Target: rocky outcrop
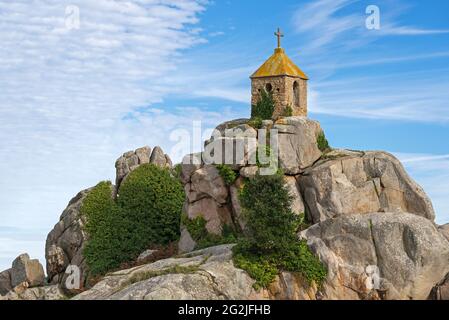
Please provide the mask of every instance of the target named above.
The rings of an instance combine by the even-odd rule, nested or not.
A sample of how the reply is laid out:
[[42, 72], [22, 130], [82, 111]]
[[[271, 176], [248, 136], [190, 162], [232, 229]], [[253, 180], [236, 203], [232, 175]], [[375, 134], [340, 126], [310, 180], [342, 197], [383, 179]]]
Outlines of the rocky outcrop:
[[[267, 139], [259, 134], [267, 133], [265, 129], [277, 129], [279, 133], [278, 140], [272, 143], [279, 143], [279, 164], [286, 174], [296, 174], [314, 163], [322, 154], [317, 145], [317, 137], [322, 131], [318, 122], [301, 117], [290, 117], [281, 119], [274, 123], [270, 121], [264, 121], [263, 130], [259, 132], [249, 126], [247, 119], [240, 119], [224, 123], [218, 126], [210, 139], [205, 142], [205, 152], [198, 154], [188, 155], [183, 159], [181, 177], [187, 197], [184, 207], [184, 211], [191, 220], [201, 215], [207, 222], [207, 230], [213, 234], [220, 234], [225, 224], [239, 230], [244, 229], [245, 224], [239, 202], [238, 195], [243, 185], [243, 178], [251, 178], [261, 171], [257, 163], [271, 160], [270, 158], [264, 159], [256, 157], [258, 141], [265, 144]], [[297, 181], [294, 176], [285, 176], [294, 200], [293, 210], [298, 213], [304, 212], [304, 205]], [[228, 186], [220, 175], [215, 165], [225, 163], [240, 176], [234, 183]], [[181, 251], [192, 248], [192, 239], [187, 230], [183, 228], [179, 247]]]
[[[36, 300], [38, 296], [42, 296], [41, 292], [46, 292], [46, 289], [42, 289], [45, 284], [45, 277], [44, 270], [38, 259], [31, 259], [27, 253], [19, 255], [12, 263], [12, 267], [11, 268], [0, 273], [0, 300]], [[35, 295], [31, 293], [37, 293]]]
[[253, 288], [254, 281], [242, 270], [234, 267], [232, 260], [232, 245], [222, 245], [201, 250], [176, 258], [161, 260], [154, 263], [116, 272], [108, 275], [91, 289], [75, 296], [73, 300], [179, 300], [228, 300], [267, 299], [315, 299], [316, 286], [309, 286], [301, 277], [288, 273], [282, 273], [269, 289], [257, 291]]
[[[196, 242], [183, 224], [178, 248], [181, 255], [148, 263], [161, 258], [151, 250], [142, 253], [138, 262], [143, 265], [109, 274], [92, 288], [78, 295], [74, 299], [109, 299], [113, 300], [146, 299], [424, 299], [449, 299], [449, 226], [438, 227], [433, 223], [434, 215], [432, 204], [422, 189], [408, 176], [400, 162], [389, 153], [340, 150], [321, 152], [316, 141], [322, 130], [318, 122], [302, 117], [288, 117], [262, 123], [262, 129], [278, 129], [278, 162], [293, 200], [292, 210], [297, 214], [305, 213], [312, 226], [297, 236], [306, 241], [328, 270], [328, 276], [321, 286], [308, 282], [298, 274], [281, 272], [269, 287], [258, 291], [253, 288], [254, 280], [245, 272], [235, 267], [232, 261], [232, 244], [195, 251]], [[246, 224], [239, 197], [245, 182], [266, 168], [255, 155], [262, 132], [250, 127], [247, 119], [240, 119], [219, 125], [213, 136], [205, 142], [205, 152], [186, 156], [182, 163], [180, 176], [186, 195], [183, 211], [189, 219], [204, 218], [207, 231], [214, 235], [221, 235], [225, 225], [244, 233]], [[0, 273], [0, 288], [11, 299], [17, 298], [44, 299], [61, 297], [58, 287], [63, 289], [68, 265], [80, 266], [83, 284], [88, 276], [82, 253], [87, 238], [83, 231], [84, 220], [79, 211], [88, 190], [84, 190], [71, 200], [60, 221], [48, 237], [46, 247], [47, 269], [49, 280], [54, 286], [29, 289], [30, 281], [13, 287], [11, 270]], [[130, 172], [142, 164], [151, 163], [164, 167], [172, 167], [171, 160], [159, 147], [145, 147], [123, 154], [117, 161], [116, 191]], [[235, 181], [221, 172], [212, 160], [228, 160], [229, 154], [220, 154], [218, 146], [232, 146], [243, 152], [232, 152], [229, 167], [235, 174]]]
[[[385, 152], [369, 152], [342, 150], [327, 151], [324, 155], [319, 149], [317, 142], [318, 136], [323, 132], [318, 122], [302, 117], [284, 117], [274, 122], [270, 121], [265, 123], [265, 129], [278, 129], [279, 165], [285, 175], [285, 179], [293, 199], [292, 210], [297, 213], [306, 213], [309, 222], [318, 223], [324, 220], [345, 215], [375, 212], [408, 212], [433, 220], [435, 215], [431, 202], [423, 190], [408, 175], [399, 161], [393, 156]], [[228, 224], [238, 230], [243, 230], [245, 225], [238, 197], [239, 192], [243, 186], [244, 178], [251, 178], [263, 170], [254, 162], [256, 149], [253, 144], [262, 134], [248, 126], [245, 119], [233, 121], [218, 125], [213, 136], [205, 143], [206, 147], [205, 152], [188, 156], [183, 160], [181, 177], [187, 196], [184, 210], [191, 220], [200, 215], [207, 220], [209, 233], [219, 234], [224, 224]], [[234, 183], [228, 186], [224, 182], [214, 164], [206, 164], [211, 158], [215, 160], [226, 160], [226, 154], [215, 158], [205, 154], [215, 155], [220, 146], [224, 146], [224, 153], [230, 153], [234, 162], [226, 162], [239, 178]], [[185, 229], [180, 244], [183, 249], [192, 247], [191, 237], [187, 236]], [[237, 142], [242, 142], [245, 151], [240, 162], [236, 155]], [[231, 152], [225, 146], [232, 146], [235, 150]]]
[[344, 216], [326, 220], [309, 228], [301, 233], [300, 237], [307, 239], [308, 245], [328, 268], [328, 277], [323, 285], [322, 292], [324, 299], [426, 299], [434, 286], [449, 272], [449, 243], [438, 231], [434, 224], [427, 219], [414, 214], [404, 213], [375, 213]]
[[35, 287], [44, 285], [45, 277], [44, 270], [38, 259], [30, 259], [29, 255], [25, 253], [16, 258], [13, 262], [10, 274], [11, 278], [11, 286], [15, 287], [21, 284], [25, 283], [27, 287]]
[[[126, 270], [119, 271], [108, 275], [91, 289], [78, 295], [73, 299], [110, 299], [114, 300], [145, 299], [283, 299], [299, 300], [334, 299], [340, 300], [381, 299], [423, 300], [428, 297], [436, 283], [443, 279], [449, 270], [449, 243], [438, 231], [434, 224], [429, 220], [414, 214], [404, 213], [381, 213], [375, 213], [344, 216], [327, 220], [313, 226], [299, 234], [300, 238], [306, 239], [309, 246], [328, 269], [328, 275], [321, 287], [308, 282], [297, 274], [282, 271], [268, 288], [257, 290], [253, 289], [254, 281], [246, 273], [232, 265], [232, 244], [213, 247]], [[439, 298], [445, 297], [446, 284], [442, 282], [438, 290]]]
[[19, 285], [9, 292], [3, 296], [0, 296], [0, 300], [61, 300], [67, 298], [62, 291], [57, 285], [53, 285], [49, 286], [29, 288], [28, 286], [24, 285]]
[[399, 161], [393, 156], [384, 152], [353, 152], [342, 150], [338, 150], [327, 154], [325, 158], [306, 170], [303, 174], [297, 177], [308, 211], [309, 219], [315, 223], [343, 215], [374, 212], [407, 212], [417, 214], [431, 220], [435, 217], [433, 208], [429, 199], [422, 189], [408, 175]]
[[234, 268], [231, 259], [232, 253], [230, 244], [201, 250], [178, 258], [172, 258], [158, 261], [154, 263], [110, 274], [91, 289], [76, 296], [74, 300], [95, 300], [99, 299], [116, 300], [145, 300], [188, 299], [246, 299], [256, 293], [252, 287], [254, 282], [244, 271]]
[[90, 189], [86, 189], [77, 194], [69, 203], [67, 207], [63, 212], [59, 221], [48, 235], [46, 242], [46, 266], [49, 282], [53, 284], [59, 284], [65, 288], [65, 280], [69, 275], [64, 273], [69, 265], [73, 265], [78, 267], [80, 271], [81, 288], [85, 285], [87, 274], [87, 268], [83, 254], [84, 247], [87, 240], [87, 235], [83, 229], [85, 223], [85, 219], [80, 211], [83, 202]]
[[116, 185], [117, 191], [121, 183], [126, 176], [140, 165], [150, 163], [152, 163], [161, 167], [172, 167], [172, 162], [169, 156], [165, 154], [161, 148], [157, 146], [152, 150], [149, 146], [145, 146], [134, 151], [129, 151], [125, 153], [119, 158], [117, 160], [115, 164], [116, 170]]
[[449, 241], [449, 224], [446, 224], [438, 227], [439, 230], [448, 241]]
[[[46, 257], [47, 271], [49, 282], [53, 284], [58, 284], [65, 289], [65, 281], [71, 275], [65, 272], [69, 265], [78, 267], [80, 272], [80, 284], [82, 289], [86, 285], [88, 270], [83, 254], [84, 248], [89, 236], [84, 232], [85, 218], [80, 211], [83, 202], [88, 193], [92, 189], [86, 189], [77, 194], [69, 203], [67, 207], [62, 213], [59, 221], [48, 235], [46, 243]], [[116, 182], [115, 191], [128, 174], [142, 164], [151, 163], [163, 167], [172, 167], [170, 158], [164, 154], [160, 147], [155, 147], [152, 151], [150, 147], [146, 146], [135, 150], [124, 153], [116, 162]]]
[[287, 118], [282, 118], [275, 122], [273, 129], [278, 130], [279, 148], [279, 163], [281, 168], [287, 175], [294, 175], [298, 174], [304, 169], [310, 166], [321, 157], [321, 152], [318, 147], [317, 143], [317, 139], [322, 130], [319, 123], [304, 117], [289, 117]]

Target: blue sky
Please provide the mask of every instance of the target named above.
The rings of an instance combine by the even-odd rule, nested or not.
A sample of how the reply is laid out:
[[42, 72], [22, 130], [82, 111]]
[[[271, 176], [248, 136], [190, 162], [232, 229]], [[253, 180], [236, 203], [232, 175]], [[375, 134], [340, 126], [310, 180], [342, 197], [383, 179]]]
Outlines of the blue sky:
[[[271, 55], [276, 43], [273, 33], [278, 26], [284, 31], [283, 46], [288, 54], [309, 76], [309, 116], [320, 121], [333, 147], [367, 150], [387, 150], [403, 160], [408, 172], [422, 185], [433, 200], [439, 224], [449, 222], [449, 56], [449, 2], [444, 0], [422, 1], [357, 1], [353, 0], [281, 1], [130, 0], [126, 1], [96, 0], [34, 0], [10, 1], [0, 0], [0, 149], [2, 178], [0, 184], [0, 270], [5, 269], [18, 254], [27, 252], [44, 262], [44, 240], [70, 199], [80, 190], [95, 185], [99, 180], [114, 179], [114, 161], [123, 152], [145, 145], [161, 145], [177, 161], [182, 153], [175, 150], [169, 134], [178, 129], [192, 131], [192, 121], [201, 120], [204, 128], [211, 128], [222, 121], [249, 116], [250, 85], [249, 75]], [[380, 30], [370, 30], [365, 27], [367, 5], [376, 5], [380, 10]], [[66, 28], [68, 4], [79, 8], [80, 29]]]

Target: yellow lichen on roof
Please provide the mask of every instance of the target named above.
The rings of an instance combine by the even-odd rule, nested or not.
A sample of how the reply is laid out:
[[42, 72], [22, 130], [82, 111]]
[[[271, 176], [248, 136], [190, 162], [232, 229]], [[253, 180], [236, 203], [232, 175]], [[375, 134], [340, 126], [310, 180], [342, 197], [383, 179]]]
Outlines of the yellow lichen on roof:
[[265, 77], [280, 76], [286, 75], [288, 76], [299, 77], [308, 80], [307, 76], [299, 67], [295, 65], [291, 59], [287, 56], [282, 48], [276, 48], [274, 54], [251, 76], [251, 78]]

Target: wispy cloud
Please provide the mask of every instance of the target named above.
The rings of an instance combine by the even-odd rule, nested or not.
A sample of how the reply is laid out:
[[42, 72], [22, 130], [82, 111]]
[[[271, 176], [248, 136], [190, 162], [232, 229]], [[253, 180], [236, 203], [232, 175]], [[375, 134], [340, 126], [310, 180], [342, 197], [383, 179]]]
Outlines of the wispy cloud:
[[[308, 68], [314, 76], [310, 84], [309, 100], [310, 112], [356, 118], [381, 119], [427, 122], [449, 122], [449, 114], [447, 103], [449, 97], [445, 81], [449, 81], [444, 70], [418, 69], [406, 72], [397, 68], [390, 70], [377, 72], [371, 69], [363, 73], [361, 67], [379, 67], [387, 70], [389, 64], [396, 66], [400, 63], [411, 63], [422, 60], [448, 59], [449, 51], [410, 53], [397, 51], [396, 56], [382, 57], [369, 52], [365, 55], [360, 54], [360, 48], [366, 46], [377, 47], [373, 44], [384, 36], [433, 35], [447, 33], [449, 30], [417, 28], [397, 22], [403, 6], [400, 2], [394, 10], [382, 10], [385, 6], [381, 6], [381, 30], [367, 30], [365, 24], [366, 14], [359, 0], [317, 0], [300, 5], [293, 15], [293, 25], [301, 38], [303, 56], [309, 61]], [[353, 73], [342, 73], [352, 68]]]
[[337, 15], [339, 11], [355, 2], [354, 0], [320, 0], [311, 2], [299, 7], [293, 15], [292, 21], [296, 31], [308, 35], [309, 41], [304, 50], [308, 52], [312, 51], [314, 52], [321, 49], [325, 46], [330, 44], [335, 45], [335, 42], [342, 37], [347, 37], [348, 33], [361, 28], [363, 20], [362, 16], [357, 14]]
[[421, 36], [430, 35], [447, 34], [449, 33], [449, 29], [425, 29], [406, 26], [383, 25], [379, 32], [380, 35], [391, 36]]
[[[101, 0], [92, 1], [84, 0], [75, 1], [58, 0], [14, 1], [0, 0], [0, 138], [2, 142], [0, 150], [2, 178], [0, 182], [0, 220], [3, 225], [42, 227], [48, 231], [40, 233], [39, 245], [42, 258], [46, 234], [57, 221], [68, 200], [80, 190], [104, 179], [113, 179], [115, 158], [126, 150], [144, 145], [160, 144], [170, 150], [169, 129], [191, 126], [191, 119], [204, 117], [205, 122], [219, 121], [230, 114], [226, 112], [217, 113], [203, 112], [198, 108], [179, 110], [175, 106], [160, 106], [162, 113], [135, 113], [138, 107], [146, 108], [153, 103], [161, 102], [171, 89], [168, 84], [161, 84], [161, 79], [174, 75], [185, 50], [204, 42], [198, 28], [199, 16], [205, 9], [206, 0], [121, 1]], [[0, 257], [35, 249], [35, 245], [0, 234]], [[66, 28], [66, 7], [75, 3], [80, 11], [80, 29]], [[122, 120], [131, 113], [132, 117]]]

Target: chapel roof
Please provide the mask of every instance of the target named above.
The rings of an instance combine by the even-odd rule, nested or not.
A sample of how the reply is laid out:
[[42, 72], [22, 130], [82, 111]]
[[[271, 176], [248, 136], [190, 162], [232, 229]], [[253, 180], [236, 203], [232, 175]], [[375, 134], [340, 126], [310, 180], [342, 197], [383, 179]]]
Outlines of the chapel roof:
[[275, 49], [274, 53], [256, 72], [251, 75], [251, 78], [269, 77], [278, 76], [286, 76], [299, 77], [303, 79], [308, 80], [309, 79], [305, 73], [286, 55], [284, 49], [279, 47]]

